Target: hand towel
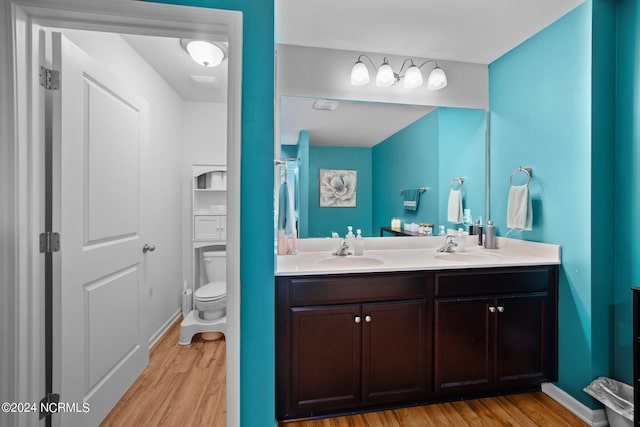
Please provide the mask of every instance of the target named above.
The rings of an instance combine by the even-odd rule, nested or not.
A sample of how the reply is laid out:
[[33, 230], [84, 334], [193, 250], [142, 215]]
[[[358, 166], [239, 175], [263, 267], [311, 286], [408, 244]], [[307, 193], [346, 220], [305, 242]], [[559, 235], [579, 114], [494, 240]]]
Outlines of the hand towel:
[[460, 189], [455, 190], [451, 189], [449, 196], [448, 203], [448, 221], [454, 223], [458, 224], [463, 222], [463, 213], [462, 198], [462, 194]]
[[507, 213], [507, 227], [510, 229], [532, 231], [532, 207], [531, 200], [529, 196], [528, 185], [512, 186], [509, 191]]
[[419, 190], [404, 190], [404, 206], [405, 210], [417, 211], [419, 202], [420, 192]]

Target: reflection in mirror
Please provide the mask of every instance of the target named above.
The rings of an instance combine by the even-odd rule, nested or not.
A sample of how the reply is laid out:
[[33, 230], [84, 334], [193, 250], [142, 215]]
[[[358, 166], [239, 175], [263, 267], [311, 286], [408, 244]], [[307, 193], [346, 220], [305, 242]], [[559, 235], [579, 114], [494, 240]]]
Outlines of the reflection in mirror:
[[[466, 226], [448, 221], [447, 213], [450, 190], [460, 188], [454, 177], [466, 177], [461, 189], [464, 208], [470, 209], [472, 218], [481, 217], [485, 211], [485, 110], [447, 107], [435, 107], [341, 100], [320, 100], [312, 98], [282, 96], [280, 104], [280, 157], [299, 159], [290, 167], [295, 167], [296, 209], [299, 237], [329, 237], [335, 232], [344, 237], [348, 226], [362, 230], [363, 236], [381, 236], [381, 227], [390, 227], [392, 218], [399, 218], [403, 226], [408, 223], [433, 223], [435, 235], [440, 225], [455, 229]], [[320, 206], [320, 170], [356, 171], [355, 206]], [[425, 192], [418, 192], [417, 205], [413, 211], [412, 193], [401, 190], [416, 190], [422, 187], [429, 187]], [[341, 191], [342, 182], [335, 178], [336, 191]]]

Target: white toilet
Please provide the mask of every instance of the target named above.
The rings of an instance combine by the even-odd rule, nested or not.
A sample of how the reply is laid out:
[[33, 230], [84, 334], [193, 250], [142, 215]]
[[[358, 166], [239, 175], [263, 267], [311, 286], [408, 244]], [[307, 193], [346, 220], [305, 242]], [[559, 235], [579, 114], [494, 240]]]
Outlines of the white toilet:
[[200, 332], [203, 339], [214, 339], [218, 337], [218, 332], [226, 334], [226, 251], [207, 251], [202, 253], [202, 258], [206, 275], [207, 283], [199, 287], [193, 294], [193, 299], [195, 307], [182, 322], [180, 333], [179, 344], [186, 345], [191, 344], [192, 336]]

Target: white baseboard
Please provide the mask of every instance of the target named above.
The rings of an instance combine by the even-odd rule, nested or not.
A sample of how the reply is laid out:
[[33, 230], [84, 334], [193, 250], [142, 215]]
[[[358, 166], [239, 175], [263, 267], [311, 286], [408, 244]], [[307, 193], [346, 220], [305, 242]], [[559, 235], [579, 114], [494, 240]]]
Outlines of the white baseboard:
[[591, 426], [596, 427], [603, 427], [608, 426], [605, 410], [603, 409], [593, 410], [589, 408], [552, 383], [543, 383], [541, 388], [543, 392], [566, 408], [575, 415]]
[[151, 349], [158, 341], [168, 330], [182, 314], [182, 309], [180, 308], [171, 315], [149, 339], [149, 349]]

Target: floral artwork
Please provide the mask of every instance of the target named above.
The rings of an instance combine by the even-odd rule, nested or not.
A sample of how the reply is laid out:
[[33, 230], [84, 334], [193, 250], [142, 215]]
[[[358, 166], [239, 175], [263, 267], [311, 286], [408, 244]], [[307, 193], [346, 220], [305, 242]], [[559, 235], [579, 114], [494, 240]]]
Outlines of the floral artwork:
[[356, 207], [356, 194], [357, 174], [357, 170], [342, 170], [320, 169], [319, 191], [320, 193], [320, 207]]

